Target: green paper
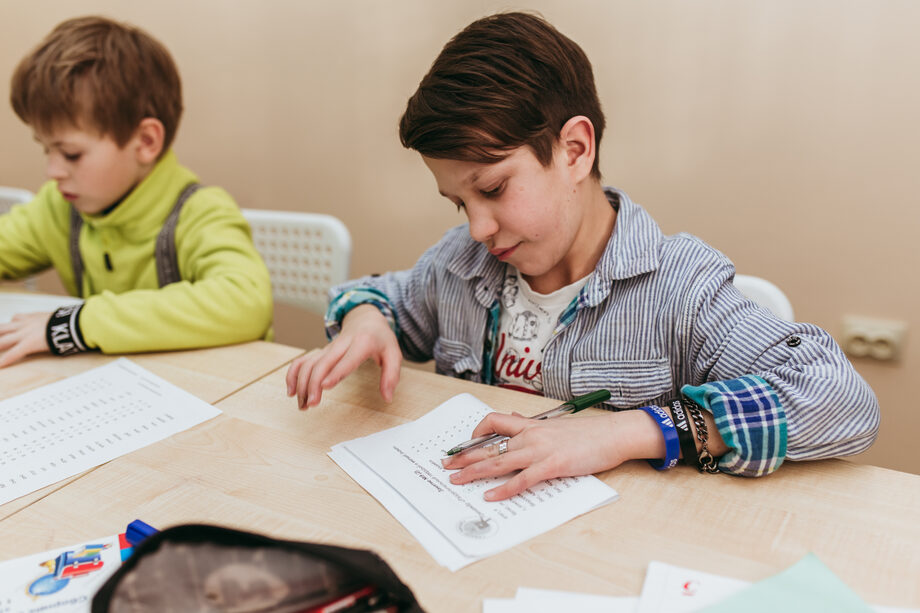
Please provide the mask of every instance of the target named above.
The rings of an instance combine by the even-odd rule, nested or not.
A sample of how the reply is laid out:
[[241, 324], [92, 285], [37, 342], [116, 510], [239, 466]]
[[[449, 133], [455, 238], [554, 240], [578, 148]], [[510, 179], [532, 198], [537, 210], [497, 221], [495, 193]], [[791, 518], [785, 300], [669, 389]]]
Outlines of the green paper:
[[873, 609], [864, 602], [811, 552], [797, 563], [778, 574], [756, 583], [721, 602], [702, 610], [706, 613], [737, 613], [741, 611], [748, 613], [773, 613], [779, 611], [786, 613], [812, 613], [824, 611], [838, 613], [873, 613]]

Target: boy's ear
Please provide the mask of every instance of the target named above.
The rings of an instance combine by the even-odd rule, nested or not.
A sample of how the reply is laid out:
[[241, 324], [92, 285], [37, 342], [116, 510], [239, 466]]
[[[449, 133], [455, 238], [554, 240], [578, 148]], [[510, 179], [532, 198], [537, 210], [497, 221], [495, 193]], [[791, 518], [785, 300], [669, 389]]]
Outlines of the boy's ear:
[[565, 123], [560, 131], [558, 144], [561, 148], [564, 155], [565, 164], [572, 174], [572, 178], [575, 182], [579, 182], [586, 177], [590, 176], [596, 155], [594, 126], [590, 119], [584, 116], [576, 116], [571, 118]]
[[143, 164], [150, 164], [155, 163], [163, 149], [165, 130], [163, 124], [159, 119], [148, 117], [141, 120], [135, 133], [134, 138], [134, 143], [138, 161]]

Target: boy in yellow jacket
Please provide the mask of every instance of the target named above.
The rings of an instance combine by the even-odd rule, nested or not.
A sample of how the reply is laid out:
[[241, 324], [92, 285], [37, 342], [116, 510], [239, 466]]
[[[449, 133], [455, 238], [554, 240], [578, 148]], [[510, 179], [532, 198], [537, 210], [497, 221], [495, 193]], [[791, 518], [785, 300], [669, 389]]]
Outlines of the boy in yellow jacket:
[[251, 240], [249, 227], [232, 198], [220, 187], [199, 188], [195, 174], [179, 164], [171, 148], [182, 110], [180, 79], [175, 64], [165, 47], [140, 29], [99, 17], [83, 17], [62, 22], [18, 65], [11, 82], [11, 103], [18, 116], [34, 130], [35, 138], [46, 152], [48, 181], [33, 200], [0, 216], [0, 279], [17, 279], [53, 266], [70, 294], [84, 298], [84, 302], [49, 313], [20, 314], [10, 323], [0, 325], [0, 368], [31, 354], [46, 351], [61, 355], [96, 349], [108, 353], [159, 351], [228, 344], [263, 338], [269, 333], [273, 311], [269, 275]]

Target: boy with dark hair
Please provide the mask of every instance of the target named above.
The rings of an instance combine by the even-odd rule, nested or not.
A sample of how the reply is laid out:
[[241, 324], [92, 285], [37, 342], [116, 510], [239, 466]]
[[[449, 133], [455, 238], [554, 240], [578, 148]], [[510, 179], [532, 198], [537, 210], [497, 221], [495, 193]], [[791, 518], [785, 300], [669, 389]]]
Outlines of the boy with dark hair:
[[195, 174], [180, 165], [170, 148], [182, 113], [181, 82], [171, 55], [161, 44], [139, 28], [98, 17], [83, 17], [62, 22], [19, 65], [12, 78], [11, 103], [18, 116], [31, 127], [47, 155], [48, 181], [33, 200], [0, 217], [0, 279], [16, 279], [53, 266], [70, 294], [86, 299], [77, 306], [62, 307], [55, 312], [17, 315], [12, 322], [0, 325], [0, 368], [33, 353], [45, 351], [63, 355], [94, 349], [114, 353], [183, 349], [234, 343], [262, 338], [269, 334], [273, 312], [269, 275], [251, 240], [249, 228], [233, 199], [218, 187], [199, 188]]
[[509, 437], [498, 444], [467, 451], [444, 460], [454, 484], [521, 471], [484, 495], [487, 500], [504, 499], [548, 478], [596, 473], [644, 457], [662, 471], [683, 460], [706, 471], [759, 477], [777, 469], [784, 459], [817, 459], [858, 453], [874, 442], [880, 418], [876, 398], [827, 333], [813, 325], [783, 321], [744, 297], [733, 287], [734, 266], [722, 254], [691, 235], [664, 236], [648, 214], [619, 190], [601, 185], [596, 156], [604, 123], [589, 62], [579, 47], [542, 19], [524, 13], [506, 13], [477, 20], [448, 42], [410, 100], [399, 127], [403, 144], [420, 152], [442, 194], [466, 213], [469, 224], [451, 230], [409, 270], [360, 279], [335, 289], [326, 324], [332, 341], [327, 347], [295, 361], [287, 376], [288, 394], [298, 394], [299, 406], [314, 406], [327, 390], [369, 357], [381, 364], [381, 393], [389, 401], [397, 381], [401, 357], [435, 361], [439, 373], [566, 399], [602, 388], [610, 390], [609, 414], [541, 421], [493, 412], [476, 427], [471, 438], [495, 432]]

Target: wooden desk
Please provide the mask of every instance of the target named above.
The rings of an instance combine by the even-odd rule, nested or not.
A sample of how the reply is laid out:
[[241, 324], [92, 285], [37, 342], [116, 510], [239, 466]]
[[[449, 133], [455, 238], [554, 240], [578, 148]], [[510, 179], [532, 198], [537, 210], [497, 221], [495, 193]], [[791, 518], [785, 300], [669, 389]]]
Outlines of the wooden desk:
[[228, 525], [290, 539], [311, 540], [372, 549], [384, 557], [429, 611], [480, 611], [483, 597], [511, 597], [519, 585], [614, 595], [639, 595], [648, 561], [656, 560], [755, 581], [781, 570], [812, 550], [866, 601], [875, 604], [920, 607], [920, 477], [842, 461], [788, 464], [774, 475], [757, 480], [700, 474], [684, 467], [660, 474], [643, 462], [633, 462], [599, 476], [620, 492], [621, 499], [507, 551], [452, 573], [440, 567], [394, 519], [325, 455], [333, 444], [412, 420], [458, 392], [470, 391], [494, 407], [532, 414], [556, 404], [552, 401], [405, 369], [393, 403], [385, 406], [377, 390], [377, 368], [368, 364], [329, 393], [320, 406], [302, 414], [284, 394], [283, 368], [217, 402], [224, 414], [181, 434], [104, 465], [1, 521], [0, 560], [115, 532], [137, 517], [159, 527], [199, 521]]
[[[262, 341], [197, 350], [131, 355], [125, 357], [207, 402], [215, 403], [294, 359], [305, 352], [301, 349]], [[0, 401], [43, 385], [48, 384], [102, 365], [117, 358], [93, 352], [62, 358], [48, 355], [34, 356], [14, 365], [0, 370]], [[0, 506], [0, 518], [10, 515], [69, 483], [78, 476], [52, 485]], [[0, 544], [0, 558], [6, 558], [4, 548]]]

